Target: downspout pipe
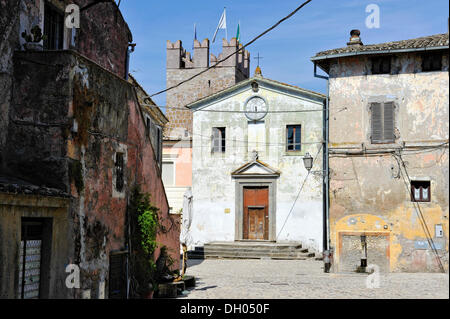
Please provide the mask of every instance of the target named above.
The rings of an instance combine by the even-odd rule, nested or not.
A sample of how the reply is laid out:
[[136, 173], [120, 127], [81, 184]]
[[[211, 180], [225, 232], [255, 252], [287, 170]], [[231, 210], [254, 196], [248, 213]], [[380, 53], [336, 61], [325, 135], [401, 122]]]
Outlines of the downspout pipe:
[[327, 76], [319, 75], [317, 72], [317, 63], [314, 63], [314, 77], [327, 80], [327, 88], [326, 99], [325, 104], [323, 110], [323, 242], [324, 272], [328, 273], [331, 267], [332, 253], [330, 250], [330, 238], [329, 215], [329, 151], [328, 147], [329, 135], [329, 77]]

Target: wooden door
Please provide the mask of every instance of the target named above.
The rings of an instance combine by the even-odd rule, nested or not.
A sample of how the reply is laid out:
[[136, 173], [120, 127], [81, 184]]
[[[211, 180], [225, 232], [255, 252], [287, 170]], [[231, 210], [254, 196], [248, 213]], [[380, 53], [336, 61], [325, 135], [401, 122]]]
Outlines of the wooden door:
[[269, 191], [268, 187], [244, 187], [243, 202], [244, 207], [243, 226], [243, 239], [254, 240], [268, 240], [269, 227], [268, 208], [268, 197]]

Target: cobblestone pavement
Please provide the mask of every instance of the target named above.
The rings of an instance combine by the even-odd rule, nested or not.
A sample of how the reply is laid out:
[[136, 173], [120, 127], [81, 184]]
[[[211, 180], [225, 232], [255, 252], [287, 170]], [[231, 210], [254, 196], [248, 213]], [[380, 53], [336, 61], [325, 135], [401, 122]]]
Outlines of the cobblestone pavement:
[[380, 288], [369, 289], [366, 284], [367, 274], [350, 273], [342, 274], [324, 273], [322, 261], [306, 260], [225, 260], [190, 260], [186, 274], [195, 276], [197, 280], [197, 286], [184, 298], [203, 299], [215, 298], [222, 299], [300, 299], [304, 298], [313, 299], [332, 299], [336, 298], [351, 299], [385, 298], [389, 299], [402, 298], [449, 298], [449, 275], [437, 273], [400, 273], [380, 274]]

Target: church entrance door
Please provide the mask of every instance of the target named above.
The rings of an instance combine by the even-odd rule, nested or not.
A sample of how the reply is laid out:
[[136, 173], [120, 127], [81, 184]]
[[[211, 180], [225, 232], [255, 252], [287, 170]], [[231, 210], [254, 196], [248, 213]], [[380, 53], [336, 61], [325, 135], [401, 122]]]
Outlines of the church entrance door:
[[244, 207], [243, 226], [243, 239], [252, 240], [268, 240], [269, 228], [269, 217], [268, 213], [269, 201], [269, 187], [243, 187], [243, 203]]

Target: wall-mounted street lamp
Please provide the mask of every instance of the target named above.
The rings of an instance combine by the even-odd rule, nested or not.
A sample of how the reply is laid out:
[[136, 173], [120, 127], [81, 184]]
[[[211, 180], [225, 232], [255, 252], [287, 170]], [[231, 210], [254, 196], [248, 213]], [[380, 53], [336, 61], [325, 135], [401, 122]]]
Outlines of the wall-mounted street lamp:
[[313, 165], [313, 160], [312, 156], [308, 153], [306, 153], [303, 159], [305, 168], [309, 171], [310, 171]]

